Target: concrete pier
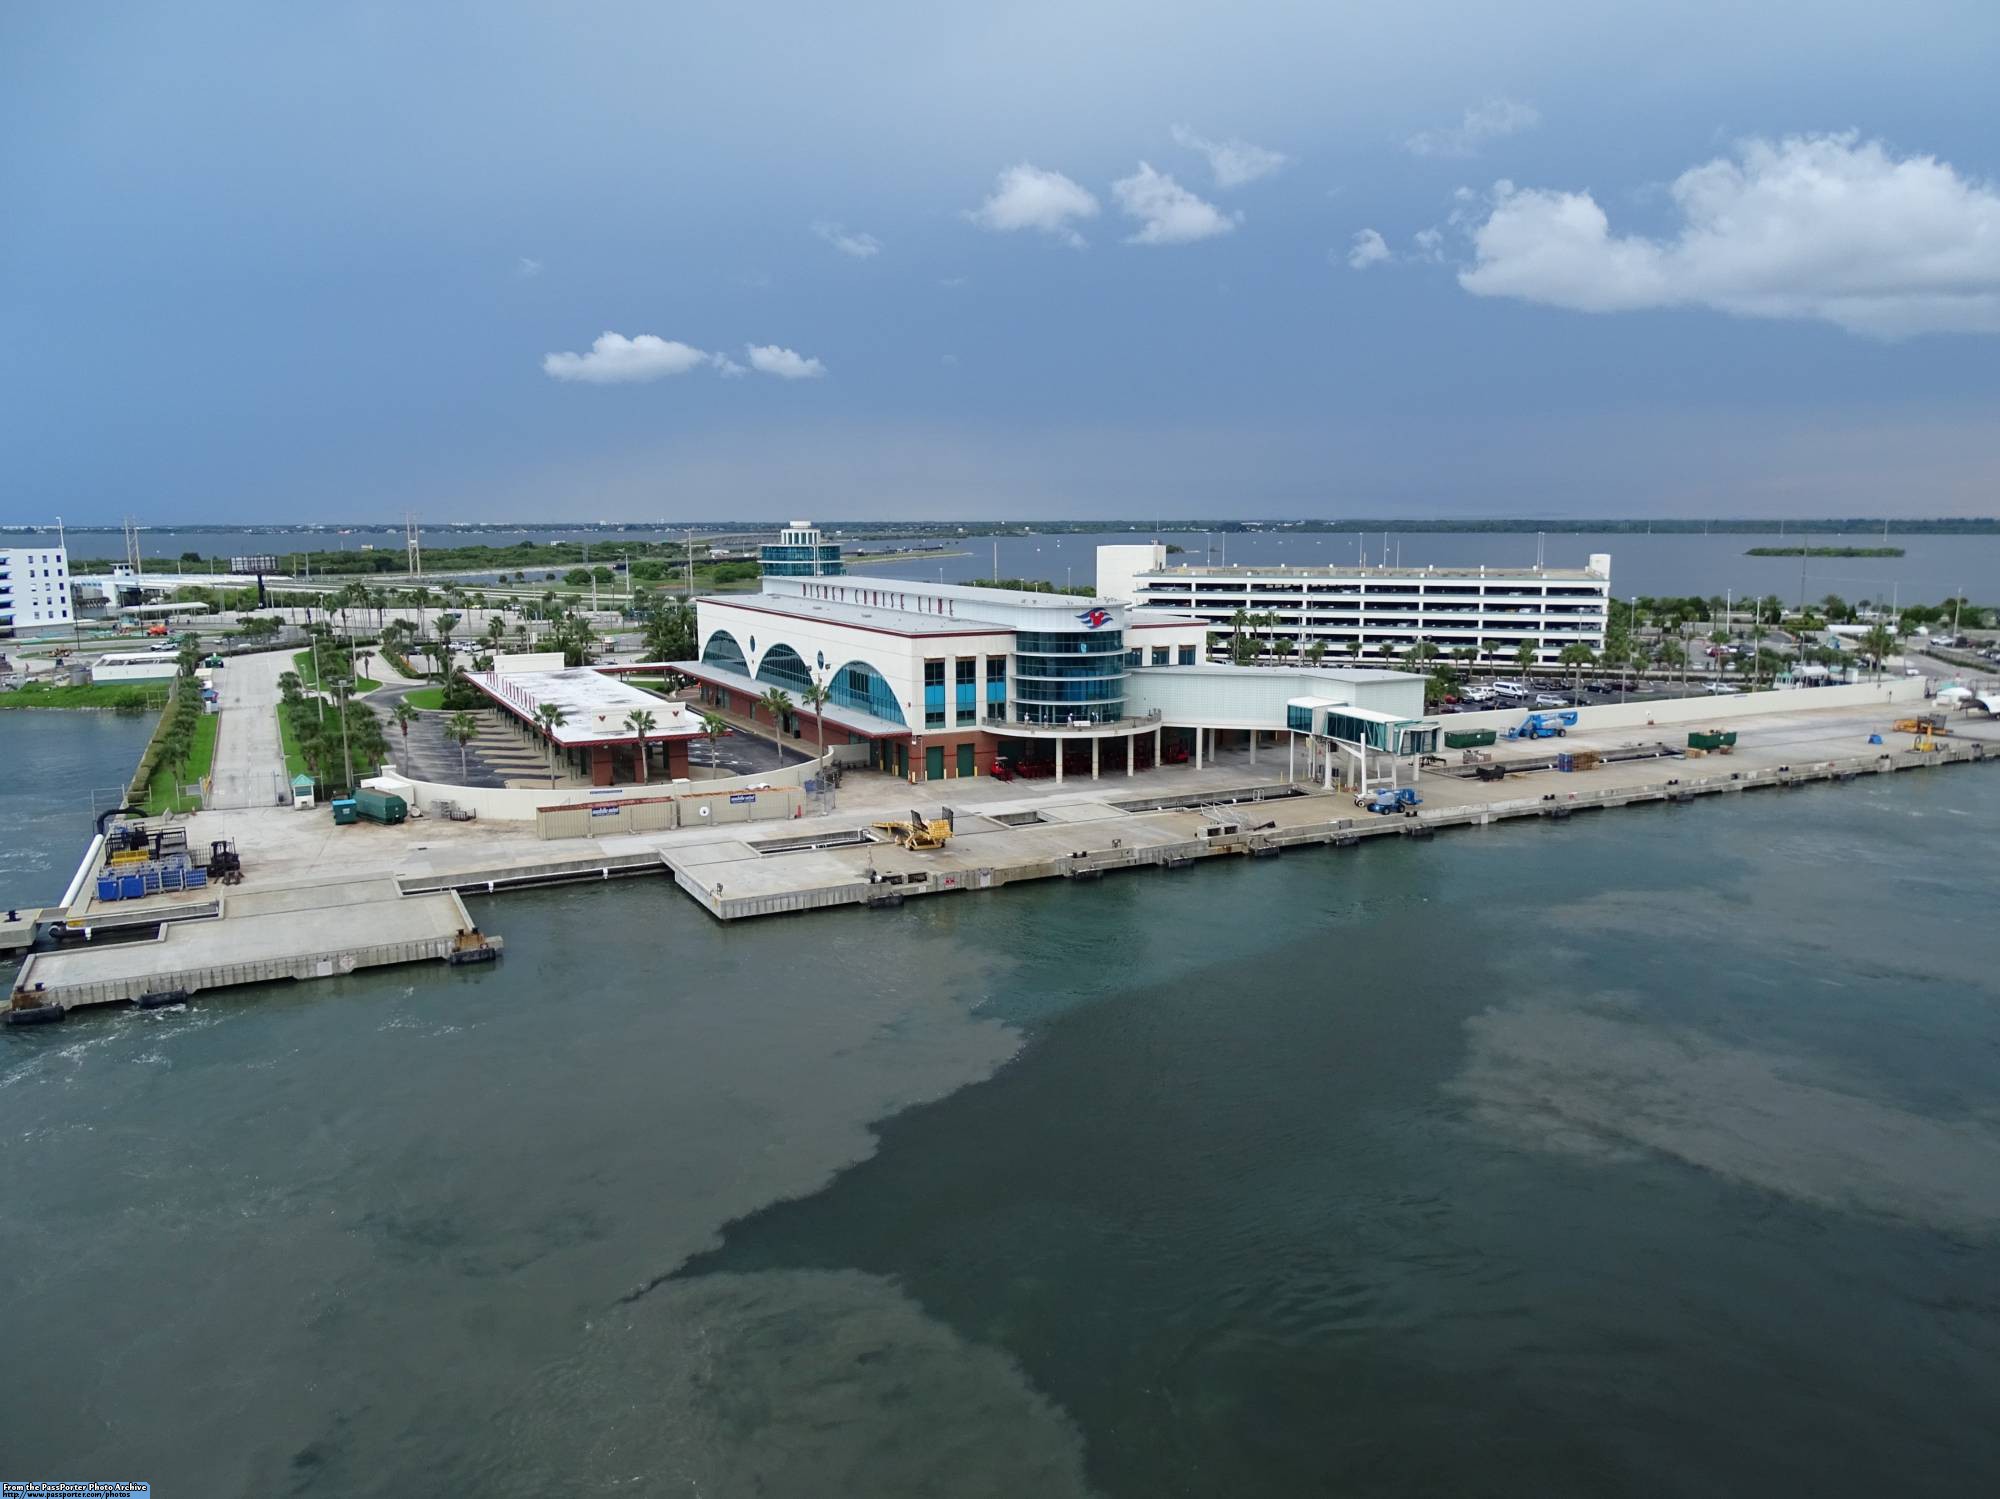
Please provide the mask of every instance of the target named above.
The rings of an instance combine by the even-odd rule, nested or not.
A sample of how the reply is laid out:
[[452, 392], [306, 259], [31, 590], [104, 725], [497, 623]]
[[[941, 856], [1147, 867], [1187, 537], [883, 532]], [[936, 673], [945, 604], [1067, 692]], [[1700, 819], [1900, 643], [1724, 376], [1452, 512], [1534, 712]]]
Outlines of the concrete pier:
[[1539, 767], [1496, 783], [1464, 779], [1448, 771], [1424, 777], [1421, 806], [1402, 816], [1362, 811], [1345, 795], [1278, 782], [1205, 793], [1197, 806], [1159, 806], [1170, 798], [1072, 803], [1033, 814], [1033, 822], [1014, 822], [1006, 812], [960, 817], [953, 838], [943, 850], [912, 853], [887, 842], [795, 852], [768, 852], [751, 836], [667, 851], [665, 858], [679, 887], [719, 919], [732, 920], [855, 905], [885, 908], [922, 896], [988, 889], [1031, 880], [1099, 877], [1111, 871], [1156, 867], [1179, 869], [1201, 859], [1229, 856], [1271, 857], [1293, 847], [1351, 847], [1368, 838], [1433, 836], [1440, 829], [1477, 827], [1522, 817], [1562, 821], [1578, 813], [1650, 803], [1679, 804], [1710, 797], [2000, 759], [2000, 742], [1971, 737], [1948, 740], [1931, 752], [1883, 746], [1860, 755], [1687, 759], [1677, 754], [1630, 760], [1580, 772], [1559, 772], [1532, 750], [1520, 758]]
[[[473, 924], [460, 898], [450, 891], [406, 897], [392, 880], [379, 878], [300, 887], [231, 891], [220, 897], [220, 913], [208, 919], [168, 920], [151, 939], [114, 941], [31, 954], [24, 962], [15, 984], [16, 1001], [73, 1008], [138, 1000], [142, 995], [181, 991], [190, 994], [234, 985], [331, 977], [369, 967], [426, 960], [447, 960], [464, 946]], [[499, 938], [484, 938], [484, 945], [498, 950]], [[121, 910], [124, 921], [140, 913]]]
[[[391, 962], [459, 960], [467, 942], [497, 952], [499, 940], [475, 936], [462, 898], [550, 884], [664, 874], [717, 919], [734, 920], [844, 906], [891, 908], [916, 897], [991, 889], [1035, 879], [1096, 879], [1127, 869], [1180, 870], [1215, 856], [1276, 857], [1302, 846], [1345, 848], [1382, 837], [1418, 837], [1527, 817], [1559, 822], [1581, 813], [2000, 760], [2000, 720], [1954, 714], [1950, 734], [1926, 751], [1892, 730], [1900, 705], [1817, 708], [1800, 692], [1763, 714], [1735, 714], [1736, 752], [1685, 759], [1686, 725], [1571, 731], [1560, 747], [1614, 757], [1584, 772], [1554, 769], [1556, 741], [1496, 746], [1505, 779], [1485, 782], [1458, 763], [1423, 769], [1415, 815], [1374, 816], [1319, 784], [1304, 760], [1201, 745], [1202, 769], [1177, 765], [1097, 782], [1025, 783], [968, 777], [918, 792], [893, 778], [851, 774], [829, 814], [789, 821], [545, 838], [530, 824], [433, 822], [335, 827], [324, 813], [265, 806], [199, 813], [188, 831], [192, 844], [227, 836], [243, 855], [245, 884], [111, 903], [96, 902], [85, 879], [74, 881], [69, 902], [41, 912], [41, 927], [59, 919], [111, 940], [31, 954], [16, 981], [25, 1001], [69, 1007], [131, 1000], [145, 994], [334, 975]], [[914, 803], [928, 816], [950, 807], [955, 834], [944, 850], [910, 853], [872, 831], [873, 822], [908, 815]], [[79, 875], [96, 869], [96, 848]]]

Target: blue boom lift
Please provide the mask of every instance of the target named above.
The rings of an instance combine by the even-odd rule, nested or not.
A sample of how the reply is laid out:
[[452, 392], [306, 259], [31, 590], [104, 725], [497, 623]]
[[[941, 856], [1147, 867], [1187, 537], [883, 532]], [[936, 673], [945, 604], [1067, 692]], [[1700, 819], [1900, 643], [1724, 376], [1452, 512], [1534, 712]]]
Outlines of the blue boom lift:
[[1568, 727], [1576, 726], [1578, 715], [1574, 709], [1558, 712], [1530, 712], [1519, 726], [1505, 730], [1503, 736], [1506, 740], [1539, 739], [1564, 736]]

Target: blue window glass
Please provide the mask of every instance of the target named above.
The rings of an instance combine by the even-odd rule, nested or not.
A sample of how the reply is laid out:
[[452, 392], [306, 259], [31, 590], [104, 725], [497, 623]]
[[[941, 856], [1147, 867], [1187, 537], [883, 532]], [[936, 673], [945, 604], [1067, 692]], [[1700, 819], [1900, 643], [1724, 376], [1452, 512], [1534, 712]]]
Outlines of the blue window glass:
[[756, 673], [756, 681], [780, 687], [796, 695], [812, 685], [812, 678], [803, 660], [792, 647], [780, 644], [772, 646], [767, 652]]
[[750, 674], [744, 654], [739, 644], [728, 631], [717, 631], [710, 638], [701, 655], [701, 662], [746, 676]]
[[860, 662], [849, 662], [835, 672], [830, 683], [830, 701], [899, 725], [907, 723], [900, 705], [884, 680], [872, 667]]

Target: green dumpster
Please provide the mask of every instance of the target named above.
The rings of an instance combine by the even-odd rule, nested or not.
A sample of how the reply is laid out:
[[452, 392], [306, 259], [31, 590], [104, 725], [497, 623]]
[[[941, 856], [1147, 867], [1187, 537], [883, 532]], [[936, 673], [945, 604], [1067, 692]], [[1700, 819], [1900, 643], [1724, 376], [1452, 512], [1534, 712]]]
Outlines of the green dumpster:
[[1726, 746], [1732, 747], [1736, 744], [1738, 736], [1736, 731], [1691, 731], [1688, 736], [1688, 747], [1711, 751], [1717, 750]]
[[1444, 744], [1446, 748], [1455, 749], [1473, 748], [1491, 746], [1496, 743], [1496, 731], [1489, 729], [1474, 730], [1446, 731], [1444, 735]]
[[334, 824], [339, 825], [349, 825], [357, 823], [359, 814], [356, 802], [351, 798], [337, 798], [331, 801]]

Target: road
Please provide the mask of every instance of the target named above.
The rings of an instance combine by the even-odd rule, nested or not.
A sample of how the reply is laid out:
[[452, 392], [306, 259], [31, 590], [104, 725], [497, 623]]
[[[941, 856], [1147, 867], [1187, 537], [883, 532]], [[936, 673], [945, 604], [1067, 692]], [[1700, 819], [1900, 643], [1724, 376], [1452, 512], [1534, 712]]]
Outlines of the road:
[[232, 657], [214, 676], [222, 707], [219, 722], [208, 807], [219, 809], [244, 809], [282, 804], [289, 796], [276, 712], [280, 696], [277, 678], [292, 665], [289, 650]]

